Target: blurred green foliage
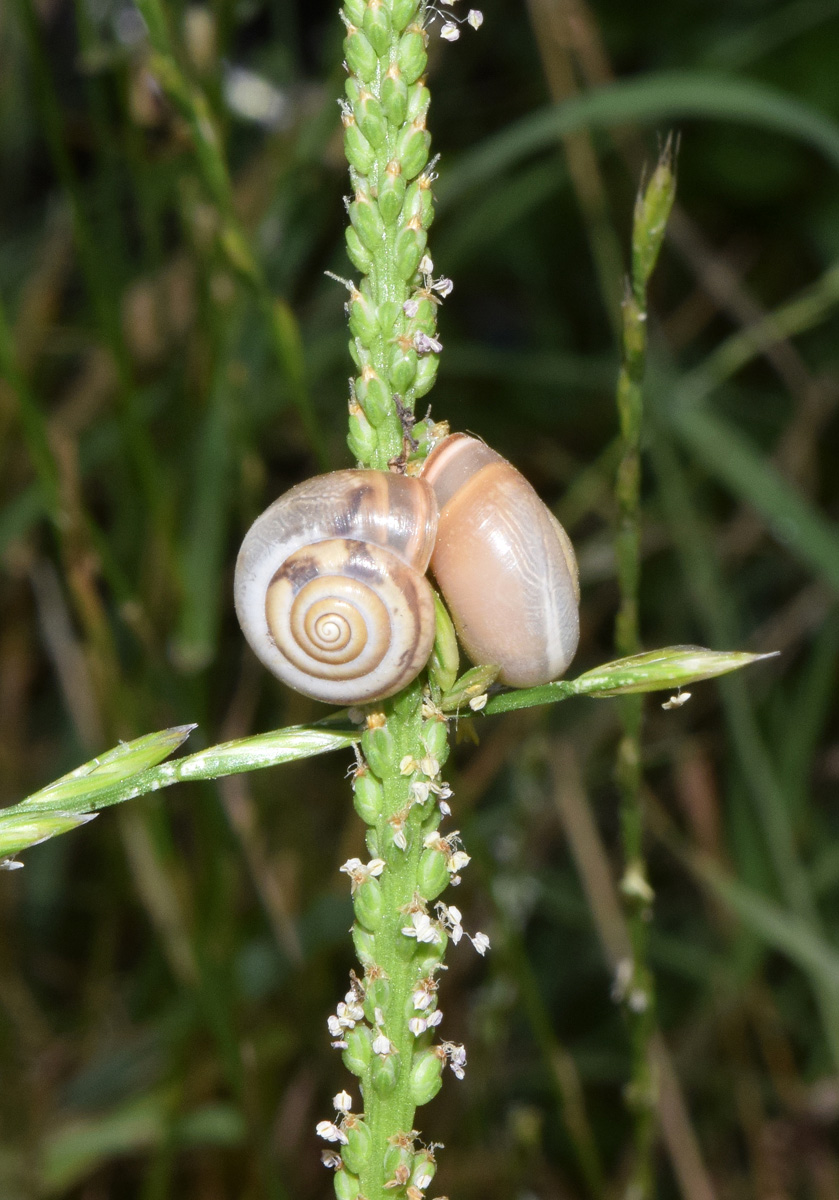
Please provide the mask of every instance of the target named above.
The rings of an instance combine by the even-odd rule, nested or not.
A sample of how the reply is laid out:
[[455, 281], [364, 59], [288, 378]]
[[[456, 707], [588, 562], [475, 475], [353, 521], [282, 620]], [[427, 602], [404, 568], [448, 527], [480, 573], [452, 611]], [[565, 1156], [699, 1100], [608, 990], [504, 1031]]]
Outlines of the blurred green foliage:
[[[497, 0], [454, 47], [433, 42], [431, 127], [441, 160], [431, 247], [437, 269], [456, 281], [439, 319], [444, 352], [433, 415], [479, 434], [518, 464], [555, 508], [579, 548], [584, 636], [574, 674], [613, 657], [616, 322], [638, 178], [669, 130], [680, 134], [678, 205], [653, 286], [644, 457], [641, 630], [645, 647], [682, 643], [783, 651], [780, 661], [697, 689], [688, 705], [667, 713], [649, 701], [645, 726], [647, 846], [656, 898], [649, 942], [659, 1001], [662, 1196], [835, 1196], [839, 1190], [839, 731], [836, 700], [839, 577], [836, 266], [839, 255], [839, 4], [832, 0], [622, 4], [614, 0]], [[194, 90], [175, 107], [130, 0], [5, 0], [0, 26], [0, 797], [10, 804], [120, 740], [195, 720], [192, 748], [323, 715], [263, 674], [243, 647], [230, 605], [232, 562], [243, 530], [270, 498], [326, 465], [347, 466], [345, 292], [323, 272], [350, 273], [343, 250], [345, 174], [338, 121], [341, 27], [331, 4], [280, 0], [165, 5], [178, 56]], [[313, 1128], [347, 1078], [329, 1044], [324, 1020], [346, 987], [351, 909], [335, 868], [362, 847], [341, 754], [145, 798], [27, 853], [25, 869], [0, 878], [0, 1193], [3, 1197], [308, 1198], [326, 1194]], [[630, 1136], [621, 1098], [630, 1052], [612, 984], [627, 942], [615, 896], [617, 825], [613, 761], [619, 730], [614, 702], [579, 698], [552, 709], [508, 713], [463, 724], [452, 778], [456, 819], [474, 859], [456, 903], [496, 948], [486, 963], [457, 954], [442, 984], [447, 1036], [469, 1044], [467, 1080], [450, 1082], [428, 1113], [427, 1133], [448, 1145], [434, 1189], [458, 1198], [560, 1196], [619, 1193]], [[200, 108], [219, 135], [221, 177], [189, 121]]]

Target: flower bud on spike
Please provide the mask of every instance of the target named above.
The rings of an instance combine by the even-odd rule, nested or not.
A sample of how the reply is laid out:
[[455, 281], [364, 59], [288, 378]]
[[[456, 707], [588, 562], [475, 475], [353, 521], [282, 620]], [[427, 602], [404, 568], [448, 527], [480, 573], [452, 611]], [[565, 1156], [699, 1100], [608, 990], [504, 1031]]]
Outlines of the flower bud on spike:
[[345, 1126], [345, 1131], [347, 1138], [347, 1144], [341, 1148], [341, 1156], [346, 1166], [352, 1171], [360, 1174], [368, 1162], [372, 1148], [372, 1136], [369, 1129], [361, 1118], [349, 1118]]
[[430, 135], [424, 126], [413, 123], [405, 128], [399, 136], [396, 144], [395, 157], [400, 163], [402, 172], [406, 180], [412, 180], [419, 174], [427, 163], [431, 142]]
[[391, 38], [391, 16], [382, 0], [369, 0], [363, 20], [363, 29], [377, 54], [381, 56], [385, 54], [389, 47]]
[[408, 341], [404, 346], [400, 341], [392, 346], [389, 354], [388, 369], [390, 379], [395, 391], [403, 395], [407, 392], [412, 385], [417, 371], [418, 359], [416, 352]]
[[385, 236], [385, 227], [377, 205], [374, 201], [363, 193], [358, 193], [355, 201], [350, 204], [349, 211], [350, 219], [365, 247], [372, 252], [376, 252]]
[[404, 29], [413, 18], [416, 13], [418, 5], [418, 0], [391, 0], [391, 18], [393, 26], [398, 30]]
[[376, 433], [359, 406], [354, 403], [350, 403], [349, 430], [347, 440], [350, 451], [357, 460], [363, 462], [368, 462], [375, 452], [378, 442]]
[[423, 1105], [429, 1102], [439, 1091], [442, 1085], [441, 1075], [443, 1063], [434, 1049], [426, 1049], [414, 1055], [411, 1068], [410, 1081], [410, 1094], [414, 1104]]
[[409, 1182], [423, 1192], [435, 1175], [437, 1170], [437, 1165], [432, 1150], [423, 1147], [416, 1155]]
[[372, 827], [367, 829], [365, 836], [365, 843], [371, 858], [376, 858], [380, 857], [380, 845], [377, 830]]
[[360, 1193], [360, 1181], [358, 1176], [352, 1174], [344, 1168], [340, 1168], [335, 1174], [334, 1179], [334, 1187], [337, 1200], [356, 1200]]
[[424, 723], [422, 733], [422, 740], [428, 754], [439, 762], [443, 762], [447, 756], [448, 746], [448, 732], [445, 720], [433, 719]]
[[459, 668], [459, 653], [456, 634], [451, 618], [441, 598], [435, 593], [435, 616], [436, 626], [434, 646], [428, 668], [431, 682], [444, 693], [450, 691], [456, 679]]
[[[369, 299], [362, 292], [355, 290], [351, 295], [349, 303], [349, 327], [351, 332], [365, 343], [369, 344], [378, 336], [379, 330], [376, 309]], [[359, 401], [367, 411], [362, 399], [358, 397]]]
[[411, 336], [417, 331], [422, 331], [432, 336], [436, 326], [436, 306], [428, 296], [423, 296], [416, 301], [416, 309], [409, 328], [409, 332]]
[[351, 262], [362, 274], [369, 274], [373, 267], [373, 258], [369, 251], [363, 244], [355, 228], [350, 224], [346, 229], [345, 234], [347, 252]]
[[395, 246], [395, 258], [396, 268], [401, 278], [407, 281], [415, 275], [427, 244], [427, 236], [423, 230], [409, 227], [401, 229], [397, 236]]
[[368, 876], [358, 888], [353, 898], [353, 906], [358, 922], [367, 930], [374, 933], [380, 928], [382, 922], [384, 908], [382, 890], [378, 880], [372, 876]]
[[380, 98], [383, 109], [390, 123], [395, 126], [401, 126], [406, 120], [408, 97], [408, 88], [399, 73], [398, 67], [394, 65], [389, 69], [382, 82]]
[[426, 37], [421, 27], [414, 25], [407, 30], [400, 39], [397, 51], [397, 61], [401, 75], [408, 86], [416, 82], [424, 72], [427, 66]]
[[343, 9], [344, 15], [348, 22], [360, 27], [362, 23], [366, 7], [365, 0], [344, 0]]
[[371, 1061], [372, 1051], [371, 1047], [372, 1037], [370, 1030], [364, 1025], [357, 1026], [346, 1033], [344, 1039], [348, 1043], [342, 1054], [344, 1064], [350, 1072], [357, 1076], [362, 1076], [366, 1071]]
[[446, 856], [436, 849], [427, 848], [423, 852], [418, 867], [418, 889], [423, 898], [429, 901], [433, 900], [443, 892], [450, 882]]
[[375, 82], [378, 66], [378, 57], [373, 47], [365, 34], [355, 27], [351, 27], [344, 42], [344, 51], [347, 64], [350, 70], [364, 82], [371, 84]]
[[364, 1010], [368, 1020], [374, 1023], [376, 1018], [376, 1009], [384, 1010], [389, 1002], [391, 991], [390, 981], [380, 975], [367, 981], [364, 1002]]
[[352, 928], [353, 942], [357, 956], [362, 965], [366, 968], [374, 965], [376, 949], [374, 936], [355, 922]]
[[433, 221], [433, 197], [425, 175], [407, 185], [405, 199], [403, 205], [403, 217], [405, 221], [417, 222], [424, 228], [428, 228]]
[[428, 393], [434, 385], [439, 367], [439, 356], [435, 354], [423, 355], [419, 360], [416, 374], [413, 385], [413, 399], [419, 399]]
[[387, 165], [384, 178], [379, 189], [378, 201], [380, 212], [385, 223], [391, 225], [395, 223], [401, 213], [406, 187], [400, 163], [395, 159]]
[[362, 767], [356, 774], [353, 781], [354, 806], [360, 817], [369, 825], [374, 825], [381, 814], [384, 800], [384, 792], [383, 785], [367, 767]]
[[406, 120], [424, 127], [426, 114], [430, 105], [431, 97], [429, 89], [421, 82], [417, 82], [408, 89]]
[[380, 1096], [389, 1096], [395, 1089], [398, 1078], [396, 1064], [392, 1055], [383, 1058], [374, 1055], [371, 1072], [374, 1087]]
[[379, 149], [385, 143], [387, 136], [387, 122], [385, 114], [378, 100], [369, 92], [363, 91], [354, 107], [354, 113], [360, 129], [373, 148]]
[[376, 775], [382, 778], [388, 777], [398, 760], [398, 753], [393, 734], [386, 724], [365, 729], [361, 741], [363, 751], [368, 763]]
[[344, 119], [344, 147], [346, 157], [350, 165], [362, 175], [368, 175], [375, 165], [375, 152], [371, 144], [360, 129], [353, 114], [349, 113]]
[[392, 1139], [385, 1152], [383, 1160], [383, 1172], [387, 1180], [403, 1176], [406, 1181], [410, 1178], [414, 1160], [414, 1150], [406, 1144], [404, 1138], [397, 1137]]

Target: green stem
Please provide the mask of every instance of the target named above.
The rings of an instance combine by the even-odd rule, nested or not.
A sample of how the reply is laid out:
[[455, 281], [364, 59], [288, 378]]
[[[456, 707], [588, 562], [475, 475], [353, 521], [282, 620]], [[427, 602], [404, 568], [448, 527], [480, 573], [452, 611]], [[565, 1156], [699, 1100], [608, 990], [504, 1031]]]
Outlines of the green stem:
[[[349, 1069], [361, 1080], [364, 1114], [350, 1112], [343, 1093], [337, 1099], [338, 1125], [324, 1122], [320, 1132], [339, 1146], [326, 1152], [338, 1200], [389, 1200], [423, 1193], [436, 1169], [432, 1152], [415, 1145], [414, 1112], [437, 1093], [447, 1058], [460, 1075], [462, 1049], [433, 1041], [437, 1022], [436, 983], [453, 918], [434, 903], [466, 857], [436, 831], [442, 814], [440, 769], [448, 754], [446, 717], [433, 703], [423, 675], [400, 695], [369, 710], [354, 787], [356, 809], [367, 824], [368, 864], [352, 859], [342, 868], [351, 878], [356, 920], [352, 934], [364, 971], [329, 1024]], [[358, 285], [347, 281], [351, 355], [357, 372], [351, 384], [348, 446], [361, 467], [404, 471], [410, 458], [422, 457], [428, 427], [414, 425], [413, 406], [432, 387], [437, 371], [436, 308], [451, 285], [435, 278], [426, 250], [433, 209], [426, 115], [431, 98], [424, 81], [427, 41], [425, 0], [345, 0], [341, 15], [346, 28], [344, 51], [348, 73], [341, 115], [352, 190], [348, 208], [347, 251], [362, 279]]]
[[[624, 301], [622, 319], [622, 363], [617, 390], [622, 452], [617, 474], [618, 526], [616, 536], [616, 558], [620, 600], [615, 637], [617, 653], [626, 657], [640, 653], [638, 602], [640, 574], [640, 443], [643, 418], [643, 388], [647, 343], [647, 286], [660, 249], [674, 194], [671, 147], [669, 141], [647, 186], [638, 196], [633, 230], [631, 283]], [[653, 1152], [655, 1132], [656, 1088], [650, 1048], [655, 1029], [654, 983], [648, 964], [648, 925], [653, 893], [648, 883], [644, 851], [644, 818], [642, 801], [641, 696], [629, 695], [621, 697], [622, 738], [618, 749], [617, 776], [621, 797], [621, 826], [624, 860], [622, 891], [626, 907], [632, 956], [618, 985], [625, 1003], [630, 1032], [632, 1072], [627, 1098], [634, 1117], [635, 1159], [626, 1195], [642, 1200], [655, 1194]]]

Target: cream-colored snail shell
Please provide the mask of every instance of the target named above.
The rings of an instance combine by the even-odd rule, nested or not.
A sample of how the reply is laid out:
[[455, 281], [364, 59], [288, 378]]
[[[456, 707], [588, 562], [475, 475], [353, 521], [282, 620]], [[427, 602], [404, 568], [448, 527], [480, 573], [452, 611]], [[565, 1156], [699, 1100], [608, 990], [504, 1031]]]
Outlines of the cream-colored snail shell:
[[524, 477], [506, 460], [479, 440], [460, 433], [444, 438], [426, 459], [421, 476], [432, 485], [440, 509], [437, 537], [431, 561], [431, 568], [446, 600], [460, 640], [473, 663], [500, 665], [499, 682], [518, 687], [535, 686], [559, 678], [568, 668], [579, 642], [579, 589], [576, 559], [568, 535]]
[[238, 619], [249, 644], [266, 668], [298, 692], [329, 703], [351, 705], [388, 697], [407, 685], [425, 665], [433, 646], [435, 627], [433, 592], [425, 576], [437, 530], [437, 508], [431, 488], [425, 480], [370, 470], [346, 470], [315, 477], [289, 490], [258, 517], [246, 535], [237, 560], [233, 595]]

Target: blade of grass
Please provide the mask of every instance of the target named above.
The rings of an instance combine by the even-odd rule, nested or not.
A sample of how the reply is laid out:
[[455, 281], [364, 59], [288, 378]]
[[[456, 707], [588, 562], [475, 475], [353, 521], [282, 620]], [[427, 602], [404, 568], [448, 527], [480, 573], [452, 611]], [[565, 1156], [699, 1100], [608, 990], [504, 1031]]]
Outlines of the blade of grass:
[[505, 128], [503, 132], [486, 140], [443, 174], [437, 189], [441, 213], [473, 188], [497, 182], [499, 174], [580, 129], [608, 128], [634, 122], [667, 123], [683, 118], [704, 118], [743, 123], [793, 138], [816, 149], [835, 168], [839, 169], [839, 124], [817, 110], [767, 85], [722, 74], [688, 71], [659, 72], [627, 80], [567, 100], [560, 105], [538, 111]]

